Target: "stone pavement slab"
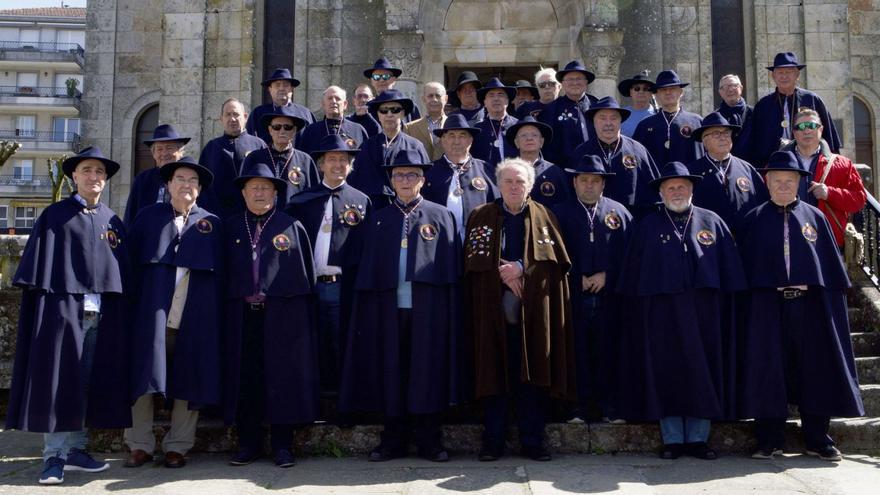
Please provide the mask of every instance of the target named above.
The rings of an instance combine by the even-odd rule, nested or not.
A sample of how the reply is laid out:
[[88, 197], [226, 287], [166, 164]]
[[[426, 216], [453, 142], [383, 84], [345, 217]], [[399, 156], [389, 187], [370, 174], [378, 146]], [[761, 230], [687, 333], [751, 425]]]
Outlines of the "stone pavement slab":
[[67, 473], [63, 487], [43, 487], [36, 484], [41, 468], [40, 435], [6, 431], [0, 433], [0, 494], [70, 494], [241, 495], [276, 493], [295, 494], [468, 494], [539, 495], [569, 493], [660, 495], [712, 494], [717, 495], [763, 494], [858, 495], [877, 493], [880, 485], [880, 457], [848, 456], [837, 465], [800, 455], [790, 455], [771, 461], [761, 461], [730, 455], [713, 462], [687, 458], [667, 462], [647, 454], [589, 455], [558, 455], [551, 463], [538, 463], [511, 455], [493, 463], [479, 463], [473, 456], [457, 455], [449, 463], [438, 464], [415, 458], [401, 459], [379, 464], [367, 462], [364, 456], [344, 458], [303, 457], [293, 469], [278, 469], [266, 458], [244, 467], [227, 466], [227, 454], [193, 454], [184, 469], [170, 470], [155, 464], [133, 469], [122, 468], [122, 454], [108, 454], [112, 469], [99, 474]]

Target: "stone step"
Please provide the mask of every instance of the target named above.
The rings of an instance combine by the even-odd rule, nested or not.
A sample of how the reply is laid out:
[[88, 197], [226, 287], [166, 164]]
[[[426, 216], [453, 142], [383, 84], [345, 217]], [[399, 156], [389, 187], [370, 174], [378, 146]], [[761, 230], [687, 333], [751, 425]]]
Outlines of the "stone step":
[[869, 332], [863, 332], [851, 333], [851, 339], [855, 356], [862, 357], [880, 356], [880, 331], [873, 331]]
[[859, 382], [863, 384], [876, 384], [880, 383], [880, 357], [873, 356], [875, 357], [859, 357], [855, 358], [856, 367], [858, 372]]
[[880, 384], [864, 384], [859, 386], [863, 402], [866, 416], [871, 417], [880, 417]]
[[[659, 426], [655, 423], [615, 425], [601, 423], [576, 425], [554, 422], [546, 427], [547, 446], [554, 452], [565, 453], [653, 452], [660, 448]], [[343, 428], [328, 424], [317, 424], [298, 429], [294, 448], [299, 454], [329, 456], [364, 455], [377, 445], [382, 427], [378, 425], [361, 425], [350, 428]], [[832, 420], [831, 435], [844, 452], [877, 455], [880, 451], [880, 417], [851, 419]], [[713, 425], [710, 442], [721, 453], [746, 453], [753, 447], [752, 426], [750, 421], [728, 423], [717, 423]], [[214, 420], [200, 423], [194, 452], [232, 452], [235, 447], [235, 432]], [[474, 424], [444, 425], [444, 443], [451, 452], [473, 454], [479, 451], [483, 426]], [[91, 430], [91, 449], [98, 452], [118, 452], [123, 449], [121, 430]], [[787, 450], [797, 452], [803, 449], [799, 421], [789, 420], [786, 431]], [[514, 428], [508, 433], [508, 449], [515, 452], [518, 448], [517, 434]], [[168, 423], [159, 423], [154, 430], [160, 440], [168, 428]]]

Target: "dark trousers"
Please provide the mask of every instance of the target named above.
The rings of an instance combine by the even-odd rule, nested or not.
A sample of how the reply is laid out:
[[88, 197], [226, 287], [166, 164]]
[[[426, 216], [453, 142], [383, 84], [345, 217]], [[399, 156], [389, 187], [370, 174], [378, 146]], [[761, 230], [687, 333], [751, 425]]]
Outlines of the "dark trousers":
[[[835, 445], [828, 433], [831, 417], [801, 414], [802, 430], [805, 446], [809, 449], [818, 449], [827, 445]], [[760, 447], [767, 446], [775, 448], [784, 448], [786, 418], [760, 418], [755, 420], [755, 425], [754, 429], [757, 442]]]
[[340, 317], [341, 285], [340, 281], [332, 282], [320, 282], [316, 284], [318, 300], [317, 320], [321, 392], [334, 394], [338, 392], [341, 366], [341, 357], [340, 350], [341, 342]]
[[483, 400], [484, 412], [484, 430], [483, 441], [486, 446], [496, 449], [503, 449], [508, 426], [509, 406], [511, 400], [515, 400], [520, 443], [525, 448], [541, 447], [543, 443], [548, 394], [546, 389], [520, 382], [521, 340], [520, 327], [516, 325], [507, 325], [508, 364], [508, 379], [512, 389], [511, 393], [487, 397]]
[[[263, 424], [265, 413], [264, 348], [263, 324], [264, 320], [264, 311], [255, 311], [246, 307], [241, 343], [242, 357], [236, 425], [239, 439], [239, 447], [262, 451], [264, 433]], [[282, 425], [272, 424], [271, 429], [271, 446], [273, 450], [290, 449], [293, 441], [294, 430], [292, 425]]]
[[[384, 429], [381, 435], [381, 446], [396, 452], [405, 453], [410, 440], [416, 445], [420, 451], [429, 451], [442, 448], [442, 439], [441, 418], [440, 414], [409, 414], [405, 416], [391, 416], [386, 414], [384, 422]], [[405, 406], [407, 402], [407, 394], [410, 372], [410, 356], [412, 325], [412, 311], [408, 309], [398, 309], [400, 367], [401, 371], [400, 375], [401, 401]]]
[[603, 312], [601, 296], [586, 292], [582, 292], [572, 297], [573, 303], [579, 305], [578, 312], [579, 320], [574, 323], [575, 335], [575, 348], [578, 403], [578, 409], [585, 414], [591, 406], [598, 404], [603, 405], [603, 412], [607, 412], [604, 400], [606, 390], [602, 389], [601, 380], [607, 359], [602, 351], [607, 351], [607, 346], [603, 345]]

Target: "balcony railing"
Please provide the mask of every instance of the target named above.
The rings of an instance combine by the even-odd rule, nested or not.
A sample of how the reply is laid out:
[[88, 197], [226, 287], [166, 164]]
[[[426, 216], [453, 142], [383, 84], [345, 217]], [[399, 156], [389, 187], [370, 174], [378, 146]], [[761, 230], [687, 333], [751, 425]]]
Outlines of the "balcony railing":
[[14, 140], [20, 142], [42, 142], [69, 143], [72, 149], [77, 150], [81, 139], [79, 134], [72, 132], [38, 131], [26, 129], [0, 129], [0, 139], [9, 140]]
[[78, 89], [70, 93], [66, 87], [51, 87], [29, 86], [0, 86], [0, 96], [33, 97], [71, 98], [78, 100], [82, 98], [82, 94]]
[[82, 66], [84, 59], [84, 49], [79, 44], [75, 43], [41, 42], [19, 41], [0, 41], [0, 59], [27, 60], [37, 58], [44, 60], [68, 60], [73, 61]]
[[11, 175], [0, 175], [0, 186], [13, 186], [27, 188], [32, 188], [35, 190], [51, 190], [51, 181], [48, 175], [41, 176], [35, 175], [27, 175], [18, 177]]

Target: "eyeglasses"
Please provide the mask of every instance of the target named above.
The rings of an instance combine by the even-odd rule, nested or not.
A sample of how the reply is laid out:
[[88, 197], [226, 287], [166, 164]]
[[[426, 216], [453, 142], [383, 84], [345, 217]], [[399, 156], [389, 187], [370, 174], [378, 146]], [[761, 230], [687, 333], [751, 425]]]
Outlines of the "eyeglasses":
[[816, 122], [810, 121], [805, 121], [807, 122], [802, 122], [795, 125], [795, 129], [800, 131], [804, 131], [808, 129], [815, 130], [822, 126], [821, 124]]
[[271, 185], [247, 185], [244, 189], [254, 192], [263, 192], [274, 191], [275, 187]]
[[379, 80], [387, 81], [394, 77], [392, 74], [378, 74], [374, 73], [371, 75], [371, 79], [375, 81], [381, 81]]
[[388, 108], [381, 108], [376, 111], [381, 114], [387, 114], [391, 113], [393, 114], [397, 114], [403, 111], [403, 107], [392, 107]]
[[537, 84], [538, 87], [542, 89], [546, 89], [555, 88], [558, 82], [554, 81], [545, 81]]
[[729, 139], [733, 136], [731, 131], [716, 131], [718, 132], [707, 133], [703, 134], [702, 139], [709, 138]]
[[198, 186], [200, 182], [198, 177], [188, 179], [176, 176], [172, 179], [175, 184], [179, 185], [183, 185]]
[[272, 124], [268, 127], [276, 131], [280, 131], [283, 129], [289, 131], [293, 130], [296, 126], [292, 124]]
[[413, 182], [419, 180], [424, 175], [412, 172], [410, 173], [395, 173], [391, 175], [392, 180], [400, 182], [406, 181], [409, 182]]
[[634, 86], [630, 88], [631, 93], [632, 92], [646, 92], [650, 91], [650, 88], [646, 86]]

